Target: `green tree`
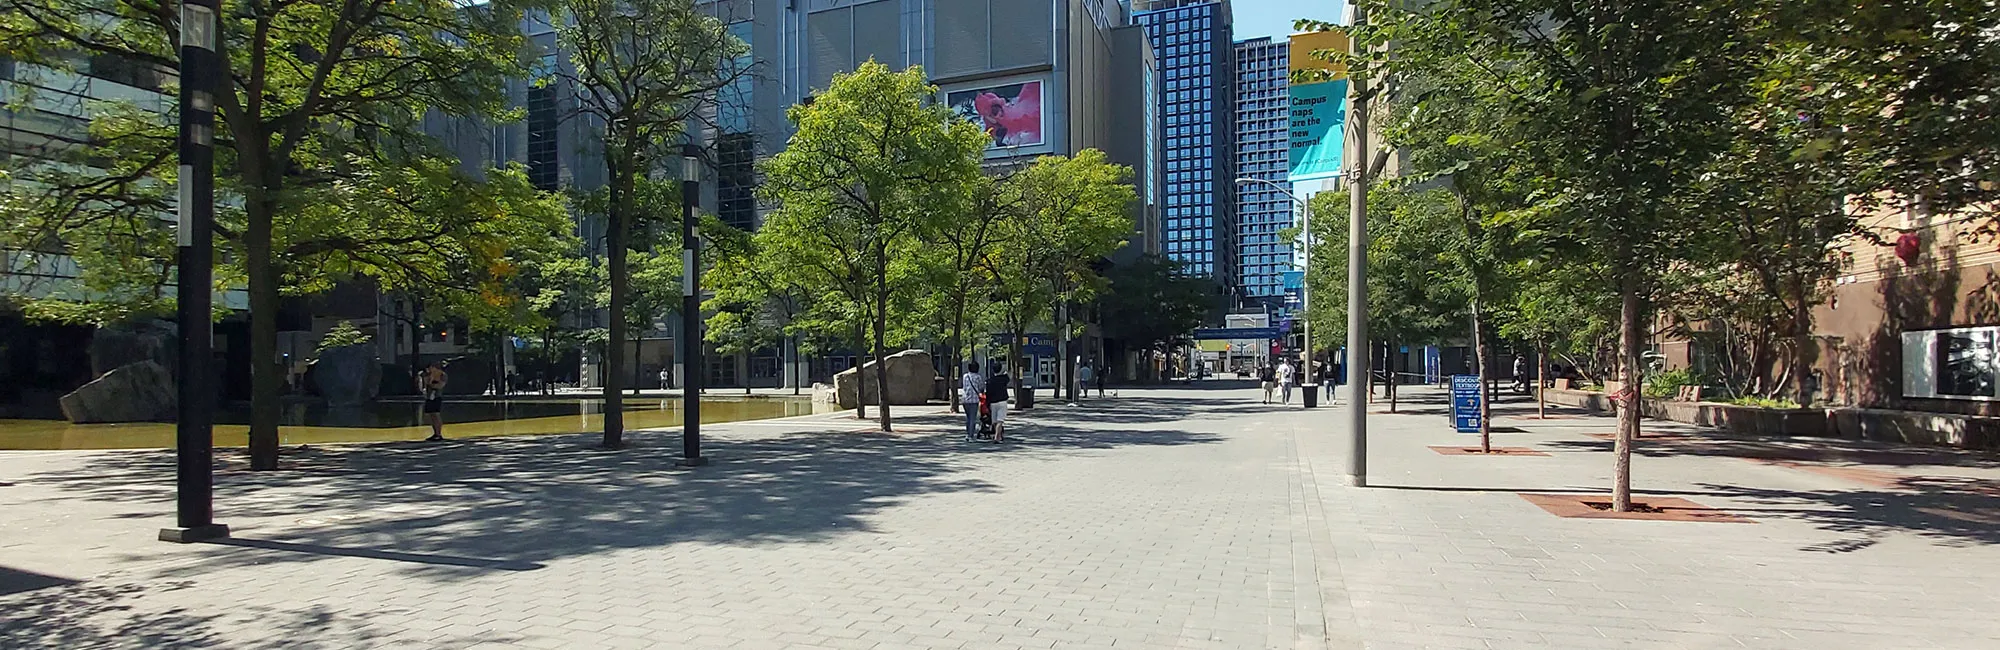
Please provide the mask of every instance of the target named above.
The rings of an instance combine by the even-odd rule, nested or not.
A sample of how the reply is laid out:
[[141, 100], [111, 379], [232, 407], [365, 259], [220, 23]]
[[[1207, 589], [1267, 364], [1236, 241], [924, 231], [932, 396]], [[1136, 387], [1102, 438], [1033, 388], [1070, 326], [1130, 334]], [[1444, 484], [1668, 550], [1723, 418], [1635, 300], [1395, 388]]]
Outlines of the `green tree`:
[[[1758, 74], [1745, 82], [1750, 96], [1735, 109], [1729, 150], [1707, 163], [1688, 200], [1696, 213], [1710, 216], [1697, 245], [1694, 264], [1676, 274], [1683, 277], [1666, 305], [1686, 322], [1697, 318], [1747, 336], [1721, 345], [1731, 363], [1739, 393], [1775, 396], [1788, 387], [1795, 402], [1810, 404], [1811, 369], [1819, 347], [1812, 336], [1812, 309], [1825, 301], [1833, 280], [1849, 261], [1841, 242], [1859, 236], [1857, 212], [1849, 196], [1869, 196], [1897, 179], [1896, 165], [1859, 129], [1826, 119], [1843, 95], [1819, 90], [1840, 81], [1822, 67], [1825, 48], [1774, 41], [1758, 59]], [[1772, 379], [1772, 367], [1781, 367], [1791, 381]], [[1682, 328], [1689, 339], [1703, 336], [1689, 327]], [[1778, 362], [1788, 346], [1789, 362]]]
[[[332, 276], [315, 267], [323, 254], [380, 251], [460, 240], [484, 215], [454, 211], [430, 215], [419, 232], [381, 232], [366, 225], [381, 206], [405, 215], [415, 211], [387, 196], [359, 197], [348, 190], [398, 180], [433, 181], [399, 176], [412, 161], [427, 167], [418, 128], [424, 114], [497, 115], [504, 107], [504, 80], [520, 72], [522, 4], [500, 1], [473, 6], [442, 0], [357, 0], [333, 9], [321, 3], [239, 0], [223, 3], [216, 31], [226, 85], [217, 96], [218, 193], [226, 195], [216, 229], [241, 274], [218, 273], [219, 282], [244, 281], [249, 292], [252, 359], [274, 359], [280, 293], [315, 288]], [[121, 245], [152, 256], [124, 265], [154, 280], [167, 252], [156, 215], [174, 171], [172, 124], [164, 114], [147, 119], [99, 120], [92, 125], [98, 144], [83, 153], [111, 173], [104, 179], [65, 177], [62, 172], [36, 174], [59, 199], [25, 230], [61, 240], [120, 222], [133, 237]], [[0, 9], [0, 56], [57, 70], [101, 62], [163, 85], [178, 65], [179, 14], [158, 3], [129, 0], [5, 0]], [[278, 462], [278, 401], [284, 372], [271, 362], [252, 364], [251, 467], [272, 470]], [[364, 206], [339, 206], [328, 199], [373, 199]], [[78, 259], [103, 258], [89, 251]]]
[[2000, 110], [2000, 6], [1991, 0], [1770, 0], [1753, 4], [1745, 37], [1776, 52], [1798, 82], [1785, 87], [1779, 103], [1801, 102], [1813, 105], [1808, 114], [1822, 128], [1839, 129], [1837, 149], [1864, 153], [1878, 190], [1855, 198], [1892, 207], [1919, 204], [1943, 213], [1968, 209], [1989, 217], [1988, 236], [1999, 233], [2000, 179], [2000, 122], [1986, 117]]
[[1181, 264], [1164, 256], [1148, 254], [1126, 263], [1113, 266], [1106, 272], [1107, 290], [1097, 297], [1105, 336], [1118, 342], [1128, 353], [1138, 351], [1168, 353], [1186, 344], [1190, 332], [1201, 325], [1214, 308], [1215, 297], [1207, 281], [1181, 272]]
[[[935, 101], [937, 89], [926, 82], [921, 67], [897, 72], [871, 60], [853, 72], [834, 76], [831, 86], [811, 103], [793, 107], [787, 114], [797, 129], [785, 150], [767, 161], [761, 192], [779, 206], [756, 236], [759, 248], [779, 263], [799, 270], [805, 285], [831, 298], [823, 307], [844, 306], [842, 319], [868, 332], [875, 360], [885, 358], [891, 306], [921, 282], [920, 247], [940, 225], [939, 205], [947, 205], [979, 177], [979, 161], [987, 140], [977, 127], [955, 117], [947, 106]], [[881, 429], [891, 430], [886, 373], [876, 373]]]
[[[1010, 338], [1009, 363], [1019, 364], [1021, 340], [1026, 328], [1054, 312], [1054, 332], [1065, 341], [1071, 336], [1067, 305], [1087, 300], [1103, 287], [1096, 266], [1125, 243], [1125, 236], [1132, 231], [1130, 208], [1136, 196], [1129, 167], [1110, 163], [1102, 151], [1087, 148], [1073, 156], [1043, 156], [1005, 181], [1009, 192], [1018, 194], [1020, 216], [1002, 221], [1001, 246], [989, 259], [989, 273], [997, 279]], [[1061, 361], [1063, 385], [1069, 385], [1071, 358]], [[1017, 366], [1013, 376], [1023, 376]]]
[[[1015, 169], [993, 175], [982, 176], [968, 184], [964, 194], [955, 198], [952, 214], [928, 234], [930, 244], [922, 249], [927, 286], [933, 287], [919, 298], [925, 312], [930, 314], [945, 334], [950, 351], [947, 367], [960, 369], [970, 344], [966, 338], [966, 330], [984, 311], [996, 280], [991, 268], [995, 265], [992, 257], [999, 254], [1001, 239], [1008, 231], [1004, 221], [1019, 218], [1022, 196], [1014, 189], [1012, 178]], [[954, 411], [959, 407], [958, 384], [947, 381], [949, 403]]]
[[[708, 341], [718, 344], [718, 350], [729, 354], [753, 352], [775, 343], [790, 349], [780, 351], [789, 372], [795, 372], [792, 365], [811, 334], [806, 316], [812, 306], [812, 293], [795, 271], [774, 263], [774, 258], [760, 253], [757, 240], [752, 234], [715, 222], [708, 237], [716, 251], [702, 284], [713, 293], [703, 306], [713, 315], [708, 318], [706, 333]], [[799, 391], [802, 377], [795, 376], [790, 379], [796, 395]]]
[[[1692, 223], [1673, 198], [1695, 178], [1687, 160], [1710, 159], [1727, 139], [1718, 137], [1739, 97], [1730, 80], [1744, 76], [1745, 44], [1714, 36], [1736, 32], [1742, 19], [1728, 0], [1712, 2], [1529, 0], [1452, 0], [1413, 8], [1398, 2], [1372, 0], [1366, 3], [1371, 23], [1357, 32], [1364, 46], [1395, 46], [1384, 58], [1390, 70], [1488, 75], [1490, 90], [1477, 101], [1495, 104], [1521, 145], [1512, 151], [1516, 161], [1534, 170], [1528, 190], [1537, 200], [1513, 218], [1602, 254], [1621, 298], [1621, 366], [1628, 387], [1638, 385], [1643, 369], [1641, 353], [1649, 319], [1646, 306], [1662, 273], [1684, 254]], [[1630, 508], [1630, 447], [1640, 428], [1638, 399], [1628, 392], [1617, 435], [1613, 503], [1619, 512]]]
[[607, 220], [608, 316], [604, 373], [604, 446], [615, 448], [623, 445], [622, 388], [625, 376], [623, 351], [630, 325], [633, 271], [628, 258], [635, 230], [656, 223], [669, 223], [676, 212], [656, 213], [661, 184], [652, 177], [663, 164], [681, 161], [673, 146], [685, 140], [693, 120], [715, 104], [716, 93], [748, 72], [733, 62], [747, 47], [728, 32], [724, 24], [692, 0], [562, 0], [556, 21], [559, 41], [571, 67], [558, 73], [575, 92], [578, 111], [593, 118], [601, 132], [601, 151], [607, 174], [603, 212]]

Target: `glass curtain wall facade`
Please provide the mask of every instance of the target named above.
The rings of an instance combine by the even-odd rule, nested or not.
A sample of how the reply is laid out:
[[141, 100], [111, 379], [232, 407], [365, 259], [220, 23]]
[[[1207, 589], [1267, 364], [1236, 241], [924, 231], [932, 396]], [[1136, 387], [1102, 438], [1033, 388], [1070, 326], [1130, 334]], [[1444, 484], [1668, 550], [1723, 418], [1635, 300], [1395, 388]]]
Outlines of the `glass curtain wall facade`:
[[728, 25], [729, 31], [749, 47], [734, 63], [741, 75], [719, 93], [717, 104], [719, 130], [712, 145], [716, 178], [716, 214], [721, 221], [738, 229], [751, 230], [759, 226], [757, 198], [755, 192], [758, 181], [756, 170], [757, 144], [753, 117], [755, 112], [754, 93], [755, 70], [753, 62], [754, 42], [753, 24], [747, 16], [727, 16], [741, 19]]
[[1238, 286], [1233, 177], [1233, 76], [1235, 71], [1229, 3], [1214, 1], [1163, 1], [1135, 3], [1134, 22], [1147, 26], [1164, 77], [1158, 98], [1165, 134], [1165, 197], [1162, 221], [1164, 254], [1183, 263], [1185, 272], [1212, 278], [1231, 294]]
[[[1261, 37], [1236, 43], [1236, 86], [1235, 128], [1237, 176], [1287, 185], [1288, 170], [1288, 95], [1289, 43]], [[1236, 186], [1239, 255], [1245, 300], [1283, 306], [1283, 273], [1292, 269], [1293, 246], [1279, 238], [1279, 232], [1294, 224], [1295, 204], [1278, 189], [1258, 182]]]

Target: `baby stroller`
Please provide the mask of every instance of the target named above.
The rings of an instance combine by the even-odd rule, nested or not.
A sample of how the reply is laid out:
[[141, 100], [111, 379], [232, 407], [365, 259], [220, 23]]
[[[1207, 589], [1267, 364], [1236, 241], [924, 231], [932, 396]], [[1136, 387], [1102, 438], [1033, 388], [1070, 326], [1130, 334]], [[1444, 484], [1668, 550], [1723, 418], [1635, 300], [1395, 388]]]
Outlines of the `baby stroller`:
[[994, 424], [990, 407], [986, 395], [980, 394], [978, 403], [980, 423], [976, 438], [980, 440], [993, 440], [995, 436]]

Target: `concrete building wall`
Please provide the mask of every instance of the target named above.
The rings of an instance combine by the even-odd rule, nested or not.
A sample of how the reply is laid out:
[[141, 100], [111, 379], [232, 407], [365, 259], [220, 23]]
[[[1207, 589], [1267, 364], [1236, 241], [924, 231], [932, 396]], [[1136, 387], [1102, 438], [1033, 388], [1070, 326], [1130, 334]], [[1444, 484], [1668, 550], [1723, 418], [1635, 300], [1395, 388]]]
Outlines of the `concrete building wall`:
[[[1160, 235], [1161, 186], [1163, 179], [1161, 129], [1158, 103], [1144, 99], [1155, 96], [1160, 83], [1160, 73], [1150, 40], [1143, 27], [1132, 26], [1113, 30], [1116, 66], [1109, 92], [1113, 115], [1110, 148], [1106, 151], [1113, 161], [1132, 166], [1135, 173], [1133, 181], [1138, 198], [1133, 210], [1134, 228], [1131, 241], [1117, 256], [1118, 261], [1129, 261], [1141, 254], [1160, 254]], [[1136, 108], [1139, 119], [1132, 118]]]

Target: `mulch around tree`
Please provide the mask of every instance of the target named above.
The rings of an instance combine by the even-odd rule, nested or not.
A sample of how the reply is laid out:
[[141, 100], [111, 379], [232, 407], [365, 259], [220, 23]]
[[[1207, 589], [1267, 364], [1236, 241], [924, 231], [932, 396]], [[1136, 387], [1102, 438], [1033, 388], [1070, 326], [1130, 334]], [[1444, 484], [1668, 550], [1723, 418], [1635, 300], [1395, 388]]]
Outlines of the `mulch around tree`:
[[1756, 523], [1752, 520], [1682, 498], [1649, 496], [1632, 498], [1632, 511], [1616, 512], [1611, 510], [1611, 496], [1607, 494], [1555, 494], [1522, 493], [1518, 495], [1557, 517], [1591, 519], [1614, 519], [1681, 522]]
[[1500, 456], [1548, 456], [1551, 454], [1530, 448], [1520, 447], [1492, 447], [1490, 452], [1484, 452], [1477, 446], [1449, 445], [1433, 445], [1428, 447], [1435, 452], [1442, 455], [1483, 455]]

